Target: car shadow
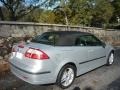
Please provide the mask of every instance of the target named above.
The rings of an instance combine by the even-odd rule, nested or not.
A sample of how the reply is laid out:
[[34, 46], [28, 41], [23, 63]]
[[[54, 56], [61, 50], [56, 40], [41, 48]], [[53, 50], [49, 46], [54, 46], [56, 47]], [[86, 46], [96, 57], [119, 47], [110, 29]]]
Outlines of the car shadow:
[[[87, 86], [82, 90], [93, 90], [93, 88], [89, 86]], [[76, 87], [72, 90], [81, 90], [80, 87]]]

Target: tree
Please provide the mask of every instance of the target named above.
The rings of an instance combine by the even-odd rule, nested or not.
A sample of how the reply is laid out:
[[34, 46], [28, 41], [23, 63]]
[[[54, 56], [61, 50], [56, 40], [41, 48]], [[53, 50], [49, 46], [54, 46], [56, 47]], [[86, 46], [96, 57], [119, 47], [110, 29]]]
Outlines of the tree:
[[100, 26], [99, 27], [103, 25], [105, 25], [105, 28], [108, 23], [109, 25], [109, 22], [113, 14], [114, 9], [110, 2], [106, 0], [97, 0], [96, 3], [96, 7], [94, 9], [93, 17], [92, 21], [92, 25], [95, 26], [97, 25], [95, 24], [99, 24], [96, 26]]
[[59, 6], [54, 9], [55, 19], [55, 23], [64, 24], [68, 25], [69, 23], [70, 25], [69, 19], [70, 21], [71, 12], [72, 12], [70, 8], [66, 6], [64, 7]]
[[[65, 24], [65, 13], [68, 18], [69, 24], [74, 25], [81, 25], [79, 24], [85, 25], [89, 25], [90, 23], [91, 18], [92, 18], [91, 14], [90, 10], [91, 11], [89, 7], [88, 2], [87, 1], [89, 0], [69, 0], [65, 3], [67, 4], [64, 6], [60, 6], [60, 8], [54, 8], [56, 9], [54, 10], [56, 17], [56, 21], [57, 23], [61, 23]], [[60, 9], [62, 7], [62, 10]]]
[[120, 0], [115, 0], [111, 3], [114, 8], [114, 12], [112, 18], [111, 19], [111, 23], [117, 23], [118, 22], [117, 18], [120, 18]]
[[89, 26], [93, 25], [91, 26], [97, 26], [94, 24], [98, 23], [100, 25], [104, 24], [108, 24], [111, 17], [112, 17], [114, 9], [113, 8], [113, 7], [109, 1], [105, 0], [67, 0], [66, 5], [64, 6], [62, 6], [62, 11], [58, 8], [57, 8], [53, 11], [55, 11], [56, 21], [55, 19], [56, 23], [60, 23], [65, 24], [65, 20], [63, 11], [65, 12], [68, 18], [69, 24], [74, 25], [84, 25]]
[[6, 18], [5, 19], [6, 12], [5, 14], [3, 9], [2, 11], [2, 8], [6, 8], [5, 9], [8, 13], [8, 18], [10, 21], [14, 21], [19, 20], [23, 17], [31, 12], [37, 8], [42, 7], [40, 6], [45, 6], [46, 3], [46, 5], [51, 4], [49, 5], [55, 4], [53, 3], [57, 1], [55, 0], [0, 0], [1, 6], [0, 7], [0, 11], [1, 15], [0, 16], [1, 20], [5, 20]]
[[19, 20], [21, 21], [34, 22], [39, 22], [39, 19], [44, 10], [45, 9], [36, 8], [36, 9], [32, 11], [26, 15], [22, 18]]
[[21, 21], [25, 21], [34, 22], [45, 23], [54, 24], [55, 22], [55, 14], [51, 11], [53, 10], [46, 10], [38, 8], [36, 9], [21, 19]]
[[40, 15], [39, 19], [38, 17], [38, 22], [45, 23], [54, 24], [55, 22], [55, 14], [50, 10], [44, 10]]
[[0, 14], [1, 20], [4, 20], [4, 16], [2, 12], [2, 7], [0, 7]]
[[71, 23], [74, 24], [82, 25], [80, 24], [85, 25], [90, 25], [90, 24], [92, 17], [91, 7], [90, 6], [88, 0], [77, 0], [77, 2], [73, 1], [75, 0], [70, 0], [69, 6], [72, 10], [73, 11], [72, 14]]

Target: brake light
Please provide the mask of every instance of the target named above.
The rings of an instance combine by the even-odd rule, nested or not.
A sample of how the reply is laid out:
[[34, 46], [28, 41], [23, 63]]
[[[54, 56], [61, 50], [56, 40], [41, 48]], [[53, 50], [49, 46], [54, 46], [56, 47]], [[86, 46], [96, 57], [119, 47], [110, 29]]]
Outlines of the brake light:
[[38, 49], [30, 48], [26, 51], [25, 56], [26, 57], [28, 58], [41, 60], [49, 59], [48, 55], [42, 51]]

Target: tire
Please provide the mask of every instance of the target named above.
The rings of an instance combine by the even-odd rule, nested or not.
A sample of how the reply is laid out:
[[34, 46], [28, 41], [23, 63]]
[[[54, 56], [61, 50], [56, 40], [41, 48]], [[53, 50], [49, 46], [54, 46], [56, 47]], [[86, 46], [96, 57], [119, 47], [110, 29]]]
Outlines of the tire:
[[107, 62], [107, 66], [109, 66], [113, 64], [114, 60], [114, 54], [115, 53], [111, 52], [108, 57]]
[[67, 65], [64, 66], [60, 71], [58, 75], [56, 83], [60, 88], [64, 89], [70, 87], [72, 83], [73, 83], [76, 76], [76, 68], [72, 65], [67, 64]]

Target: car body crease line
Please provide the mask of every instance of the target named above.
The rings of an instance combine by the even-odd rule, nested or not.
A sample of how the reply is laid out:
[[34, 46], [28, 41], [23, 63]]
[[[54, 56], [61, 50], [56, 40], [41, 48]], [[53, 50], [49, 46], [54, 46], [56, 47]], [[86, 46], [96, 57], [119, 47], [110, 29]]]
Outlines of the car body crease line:
[[107, 56], [104, 56], [97, 58], [85, 61], [86, 62], [81, 62], [78, 64], [81, 64], [93, 61], [98, 60], [98, 59], [106, 57]]

